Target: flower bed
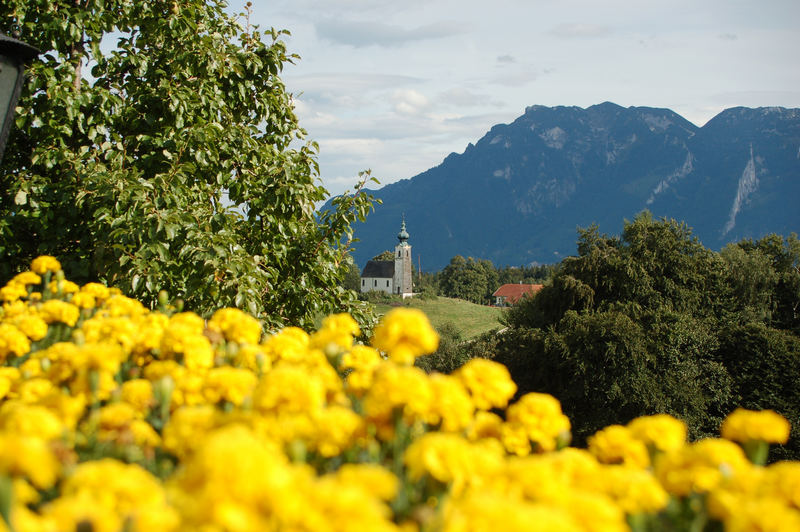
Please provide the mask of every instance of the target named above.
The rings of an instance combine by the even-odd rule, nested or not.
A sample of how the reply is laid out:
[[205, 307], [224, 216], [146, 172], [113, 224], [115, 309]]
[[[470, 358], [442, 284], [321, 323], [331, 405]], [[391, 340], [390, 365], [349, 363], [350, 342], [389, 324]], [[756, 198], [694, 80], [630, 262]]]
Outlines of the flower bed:
[[78, 286], [63, 278], [57, 259], [42, 256], [0, 290], [0, 513], [0, 531], [62, 531], [449, 530], [624, 530], [681, 529], [800, 530], [800, 462], [782, 462], [763, 467], [769, 443], [786, 443], [789, 423], [772, 412], [735, 411], [722, 426], [723, 438], [687, 443], [684, 423], [662, 414], [604, 428], [589, 440], [588, 450], [568, 447], [570, 424], [555, 398], [531, 393], [508, 405], [516, 389], [504, 365], [476, 358], [451, 375], [427, 374], [412, 365], [416, 357], [436, 350], [438, 339], [423, 313], [403, 307], [390, 312], [376, 329], [371, 346], [355, 344], [358, 327], [350, 315], [330, 315], [313, 335], [292, 327], [265, 336], [257, 320], [236, 309], [219, 309], [209, 320], [163, 305], [156, 312], [98, 283]]

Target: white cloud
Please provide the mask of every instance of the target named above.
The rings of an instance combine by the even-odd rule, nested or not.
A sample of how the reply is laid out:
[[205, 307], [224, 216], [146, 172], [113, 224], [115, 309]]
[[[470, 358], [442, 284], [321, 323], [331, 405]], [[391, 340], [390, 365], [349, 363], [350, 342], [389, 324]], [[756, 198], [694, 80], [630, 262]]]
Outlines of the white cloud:
[[612, 29], [608, 26], [595, 24], [581, 23], [564, 23], [555, 27], [550, 30], [550, 34], [562, 38], [591, 38], [606, 37], [612, 33]]
[[399, 89], [394, 91], [391, 98], [394, 104], [393, 107], [396, 113], [407, 115], [419, 115], [426, 111], [430, 106], [430, 102], [426, 96], [419, 92], [413, 89]]
[[316, 32], [320, 38], [336, 43], [358, 47], [363, 47], [374, 45], [385, 47], [399, 46], [410, 42], [449, 37], [464, 32], [464, 28], [451, 22], [435, 22], [410, 29], [374, 21], [348, 21], [333, 19], [326, 19], [315, 23]]

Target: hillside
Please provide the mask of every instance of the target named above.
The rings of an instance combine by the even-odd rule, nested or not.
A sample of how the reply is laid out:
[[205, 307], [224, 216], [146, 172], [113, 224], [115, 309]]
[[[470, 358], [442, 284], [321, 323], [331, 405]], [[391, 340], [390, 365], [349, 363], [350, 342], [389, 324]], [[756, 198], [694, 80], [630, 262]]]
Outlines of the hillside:
[[760, 237], [771, 232], [787, 235], [800, 229], [800, 110], [780, 108], [733, 108], [722, 112], [700, 128], [670, 110], [641, 107], [624, 108], [608, 102], [587, 108], [533, 106], [511, 124], [498, 124], [461, 154], [449, 154], [440, 165], [414, 177], [393, 183], [372, 192], [384, 202], [356, 230], [355, 261], [362, 266], [370, 257], [391, 246], [404, 213], [415, 258], [420, 257], [423, 271], [439, 270], [456, 254], [492, 260], [497, 266], [556, 262], [575, 252], [576, 228], [597, 223], [602, 232], [618, 234], [624, 220], [647, 208], [656, 216], [684, 220], [706, 246], [718, 250], [728, 242]]
[[[401, 304], [421, 309], [428, 317], [434, 327], [438, 329], [444, 324], [449, 322], [455, 326], [464, 339], [470, 339], [490, 330], [501, 328], [499, 320], [504, 310], [500, 308], [479, 305], [461, 300], [442, 297], [431, 299], [412, 298], [406, 300]], [[391, 310], [394, 306], [387, 304], [375, 304], [376, 310], [380, 316]]]

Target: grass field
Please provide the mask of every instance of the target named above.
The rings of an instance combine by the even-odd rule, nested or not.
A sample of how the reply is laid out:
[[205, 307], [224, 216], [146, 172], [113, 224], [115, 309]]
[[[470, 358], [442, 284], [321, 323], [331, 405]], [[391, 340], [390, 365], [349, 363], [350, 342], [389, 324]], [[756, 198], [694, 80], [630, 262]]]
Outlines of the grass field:
[[461, 300], [441, 297], [435, 299], [425, 300], [413, 298], [407, 299], [402, 303], [398, 302], [394, 305], [384, 304], [375, 304], [376, 310], [381, 316], [395, 306], [403, 305], [421, 309], [427, 315], [433, 326], [437, 328], [444, 323], [450, 322], [461, 332], [463, 339], [470, 339], [484, 332], [502, 327], [498, 320], [502, 316], [503, 310], [499, 308], [479, 305]]

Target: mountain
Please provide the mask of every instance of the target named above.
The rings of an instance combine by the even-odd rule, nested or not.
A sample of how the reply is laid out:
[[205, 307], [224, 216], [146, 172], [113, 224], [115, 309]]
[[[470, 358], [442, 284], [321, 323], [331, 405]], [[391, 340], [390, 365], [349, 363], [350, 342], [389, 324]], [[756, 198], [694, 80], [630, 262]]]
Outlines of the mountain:
[[440, 270], [457, 254], [490, 260], [498, 266], [557, 262], [576, 251], [576, 228], [596, 223], [603, 233], [619, 234], [623, 221], [648, 208], [655, 217], [667, 217], [685, 221], [705, 246], [717, 250], [729, 242], [776, 233], [784, 235], [800, 231], [800, 109], [739, 107], [725, 110], [700, 128], [668, 109], [622, 106], [607, 102], [587, 108], [531, 106], [513, 123], [496, 125], [474, 145], [470, 143], [462, 154], [449, 154], [441, 164], [414, 177], [393, 183], [371, 192], [383, 201], [363, 224], [356, 224], [356, 263], [363, 266], [369, 258], [392, 247], [404, 215], [411, 243], [424, 271]]

